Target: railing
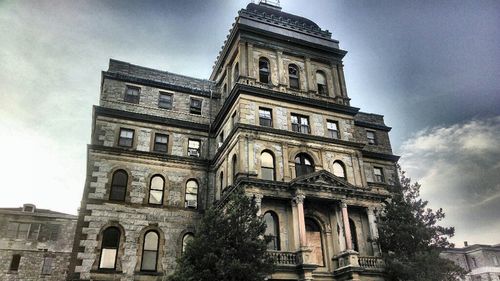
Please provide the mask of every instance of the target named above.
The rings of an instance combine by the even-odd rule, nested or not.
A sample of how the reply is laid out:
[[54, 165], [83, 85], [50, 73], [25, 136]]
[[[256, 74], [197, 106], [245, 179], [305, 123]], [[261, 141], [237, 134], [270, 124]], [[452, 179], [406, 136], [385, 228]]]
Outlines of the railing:
[[292, 252], [272, 251], [268, 251], [267, 253], [274, 261], [276, 265], [296, 265], [299, 263], [299, 259], [296, 252]]
[[358, 257], [359, 266], [367, 269], [382, 269], [384, 268], [384, 264], [383, 260], [379, 257], [370, 257], [362, 256]]

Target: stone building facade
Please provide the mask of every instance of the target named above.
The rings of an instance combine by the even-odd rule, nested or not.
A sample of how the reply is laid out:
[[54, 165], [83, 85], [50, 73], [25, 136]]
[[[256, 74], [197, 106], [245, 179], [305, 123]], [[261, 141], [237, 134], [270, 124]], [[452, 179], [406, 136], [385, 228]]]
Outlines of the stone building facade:
[[441, 257], [451, 260], [464, 269], [469, 272], [463, 281], [500, 281], [500, 244], [494, 245], [486, 245], [476, 244], [474, 245], [467, 245], [462, 248], [454, 248], [446, 249], [441, 253]]
[[194, 227], [203, 210], [214, 204], [223, 204], [234, 188], [240, 186], [258, 202], [261, 214], [268, 224], [267, 234], [273, 238], [269, 246], [269, 254], [275, 257], [278, 268], [269, 280], [383, 280], [379, 246], [372, 241], [377, 237], [376, 218], [383, 201], [389, 196], [388, 187], [395, 181], [397, 156], [393, 155], [388, 135], [391, 128], [385, 125], [381, 115], [361, 112], [350, 104], [345, 83], [342, 60], [347, 52], [339, 48], [339, 43], [312, 21], [281, 11], [280, 7], [264, 3], [251, 4], [240, 11], [216, 61], [210, 79], [202, 80], [113, 60], [102, 74], [100, 103], [94, 107], [91, 143], [88, 147], [86, 182], [78, 220], [70, 271], [72, 280], [164, 280], [174, 269], [185, 242], [196, 234]]
[[0, 280], [11, 281], [51, 280], [58, 281], [66, 279], [73, 242], [77, 216], [52, 211], [44, 209], [37, 209], [35, 205], [25, 204], [22, 208], [0, 208]]

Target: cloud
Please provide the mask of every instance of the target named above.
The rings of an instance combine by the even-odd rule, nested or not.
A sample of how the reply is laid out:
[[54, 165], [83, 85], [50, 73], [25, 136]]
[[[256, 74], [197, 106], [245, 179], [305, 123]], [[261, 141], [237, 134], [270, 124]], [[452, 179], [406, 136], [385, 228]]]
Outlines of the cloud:
[[448, 215], [443, 224], [456, 226], [456, 237], [454, 241], [468, 240], [473, 243], [498, 243], [498, 234], [500, 230], [500, 224], [497, 220], [500, 216], [500, 116], [489, 118], [477, 119], [462, 123], [449, 126], [442, 126], [425, 129], [416, 133], [412, 138], [404, 142], [401, 148], [402, 152], [401, 165], [408, 175], [422, 183], [421, 194], [423, 198], [430, 201], [430, 205], [435, 208], [442, 207]]

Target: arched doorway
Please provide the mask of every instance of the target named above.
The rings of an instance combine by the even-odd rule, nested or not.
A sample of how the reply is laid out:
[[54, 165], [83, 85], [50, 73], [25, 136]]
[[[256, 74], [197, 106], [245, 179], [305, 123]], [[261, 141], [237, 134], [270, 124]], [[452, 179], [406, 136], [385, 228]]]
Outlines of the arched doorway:
[[321, 228], [315, 220], [308, 218], [305, 219], [306, 232], [306, 236], [308, 244], [312, 249], [311, 258], [311, 263], [316, 264], [319, 266], [324, 266], [324, 257], [322, 239], [321, 232]]

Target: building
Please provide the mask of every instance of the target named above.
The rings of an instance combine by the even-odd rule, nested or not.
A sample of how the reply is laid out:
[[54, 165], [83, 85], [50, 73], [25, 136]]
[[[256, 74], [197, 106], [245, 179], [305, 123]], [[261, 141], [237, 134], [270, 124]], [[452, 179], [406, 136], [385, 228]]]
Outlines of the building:
[[194, 234], [194, 226], [202, 210], [214, 204], [222, 204], [235, 185], [244, 187], [248, 195], [256, 198], [273, 240], [269, 245], [269, 253], [276, 258], [278, 269], [270, 280], [382, 280], [383, 266], [379, 257], [380, 249], [373, 241], [377, 237], [376, 218], [382, 202], [389, 196], [388, 187], [395, 181], [397, 156], [393, 155], [388, 135], [390, 127], [386, 126], [381, 115], [365, 113], [350, 105], [345, 83], [342, 60], [346, 53], [328, 31], [322, 29], [311, 20], [283, 12], [277, 5], [260, 1], [241, 10], [219, 55], [208, 80], [197, 79], [111, 59], [108, 70], [102, 72], [101, 90], [99, 106], [94, 106], [91, 143], [88, 147], [86, 182], [76, 231], [74, 249], [70, 270], [73, 280], [160, 280], [173, 271], [184, 244]]
[[27, 281], [34, 280], [65, 280], [67, 275], [70, 256], [71, 254], [77, 217], [76, 216], [43, 209], [38, 209], [32, 204], [25, 204], [21, 208], [0, 208], [0, 280], [12, 281], [17, 280]]
[[500, 244], [494, 245], [486, 245], [476, 244], [468, 246], [466, 242], [463, 248], [452, 248], [446, 249], [441, 253], [441, 257], [446, 258], [453, 261], [464, 269], [469, 272], [464, 279], [466, 281], [500, 281]]

